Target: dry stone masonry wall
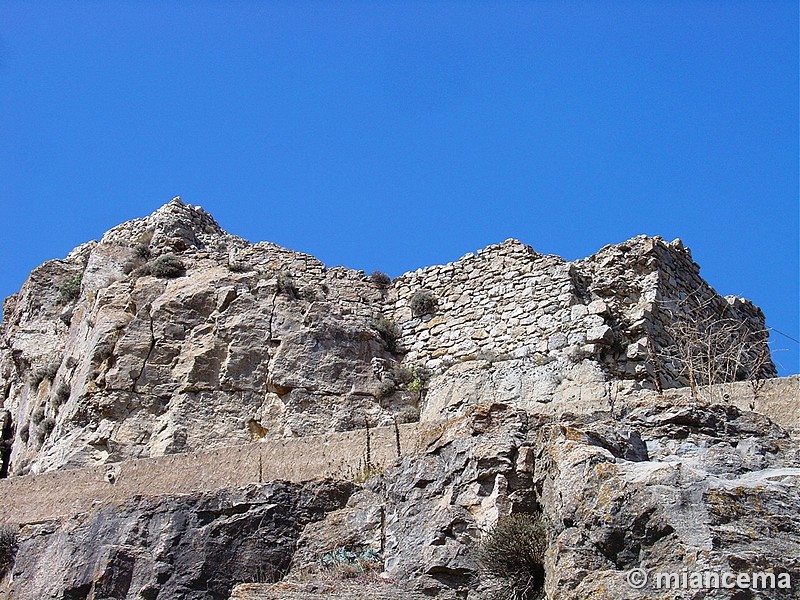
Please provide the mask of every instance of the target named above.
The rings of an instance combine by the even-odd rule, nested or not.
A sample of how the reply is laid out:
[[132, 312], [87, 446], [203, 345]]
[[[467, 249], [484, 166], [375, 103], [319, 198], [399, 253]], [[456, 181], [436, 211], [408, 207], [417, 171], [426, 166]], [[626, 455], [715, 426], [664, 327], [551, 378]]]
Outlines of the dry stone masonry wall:
[[[699, 276], [699, 268], [679, 240], [669, 243], [642, 235], [622, 244], [606, 247], [592, 257], [570, 263], [556, 256], [540, 255], [530, 247], [514, 240], [486, 248], [450, 264], [420, 269], [399, 278], [394, 282], [392, 315], [403, 326], [401, 344], [407, 351], [406, 360], [420, 363], [434, 372], [445, 370], [456, 362], [478, 359], [492, 360], [527, 359], [539, 364], [560, 358], [577, 362], [588, 357], [599, 362], [610, 377], [654, 383], [657, 371], [663, 388], [687, 384], [678, 367], [665, 360], [677, 342], [669, 331], [678, 316], [692, 312], [712, 319], [733, 318], [754, 335], [753, 355], [742, 360], [744, 366], [756, 363], [757, 351], [767, 347], [763, 313], [749, 301], [734, 297], [722, 298]], [[426, 292], [435, 300], [435, 308], [426, 314], [413, 314], [414, 296]], [[760, 364], [759, 378], [776, 375], [771, 362]]]

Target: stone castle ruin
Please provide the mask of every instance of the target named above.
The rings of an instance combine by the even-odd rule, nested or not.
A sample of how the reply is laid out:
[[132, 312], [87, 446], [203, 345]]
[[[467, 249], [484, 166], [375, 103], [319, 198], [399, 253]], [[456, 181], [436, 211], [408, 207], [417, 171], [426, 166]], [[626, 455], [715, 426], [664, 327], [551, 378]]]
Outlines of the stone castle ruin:
[[800, 475], [798, 377], [775, 379], [762, 312], [746, 299], [720, 297], [703, 279], [682, 242], [640, 236], [572, 263], [509, 239], [445, 265], [421, 269], [395, 278], [324, 265], [308, 255], [226, 234], [207, 212], [175, 199], [149, 216], [118, 225], [103, 236], [35, 269], [18, 293], [5, 300], [0, 334], [0, 599], [257, 600], [351, 598], [365, 600], [485, 600], [503, 597], [509, 584], [492, 577], [476, 552], [501, 523], [539, 520], [542, 554], [535, 557], [537, 594], [574, 600], [667, 597], [654, 589], [632, 590], [625, 573], [640, 567], [679, 572], [697, 563], [710, 570], [755, 571], [768, 564], [800, 584], [800, 532], [795, 507]]
[[720, 297], [699, 275], [699, 269], [682, 243], [640, 236], [574, 262], [539, 253], [514, 239], [488, 247], [452, 263], [420, 269], [391, 281], [341, 267], [327, 268], [313, 257], [266, 243], [253, 244], [224, 232], [207, 212], [175, 199], [148, 217], [127, 222], [108, 231], [101, 240], [77, 247], [66, 259], [50, 261], [33, 271], [19, 292], [5, 300], [0, 353], [0, 387], [3, 393], [4, 474], [14, 475], [88, 466], [275, 438], [346, 430], [457, 415], [479, 398], [521, 402], [528, 406], [569, 408], [579, 397], [607, 395], [609, 381], [628, 389], [661, 389], [691, 384], [673, 325], [683, 315], [736, 322], [741, 340], [734, 370], [694, 374], [700, 384], [774, 377], [762, 312], [746, 299]]

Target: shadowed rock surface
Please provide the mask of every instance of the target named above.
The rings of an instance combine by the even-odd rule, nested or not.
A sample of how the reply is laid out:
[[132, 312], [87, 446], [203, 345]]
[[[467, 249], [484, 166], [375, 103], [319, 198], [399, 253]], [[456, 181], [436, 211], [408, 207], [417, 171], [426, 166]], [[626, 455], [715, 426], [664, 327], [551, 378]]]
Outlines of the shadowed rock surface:
[[108, 505], [92, 513], [63, 521], [29, 525], [22, 530], [9, 597], [21, 600], [109, 598], [158, 598], [227, 600], [234, 583], [276, 581], [288, 569], [297, 538], [304, 525], [343, 505], [352, 490], [352, 483], [323, 482], [295, 485], [280, 482], [212, 493], [157, 498], [135, 498], [121, 505]]

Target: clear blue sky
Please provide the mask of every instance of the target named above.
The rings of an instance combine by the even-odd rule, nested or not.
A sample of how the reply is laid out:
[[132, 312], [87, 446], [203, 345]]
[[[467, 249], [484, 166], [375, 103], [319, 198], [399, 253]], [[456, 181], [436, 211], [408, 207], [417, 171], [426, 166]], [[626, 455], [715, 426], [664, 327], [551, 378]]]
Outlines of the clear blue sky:
[[[748, 296], [765, 310], [769, 325], [799, 340], [798, 91], [798, 7], [796, 2], [242, 2], [0, 2], [0, 295], [16, 292], [31, 269], [127, 219], [146, 215], [176, 195], [209, 210], [225, 229], [254, 241], [266, 240], [316, 255], [327, 264], [398, 274], [421, 266], [454, 260], [469, 251], [515, 236], [541, 251], [574, 259], [641, 233], [685, 240], [708, 281], [721, 293]], [[774, 356], [783, 374], [798, 372], [798, 344], [773, 333]]]

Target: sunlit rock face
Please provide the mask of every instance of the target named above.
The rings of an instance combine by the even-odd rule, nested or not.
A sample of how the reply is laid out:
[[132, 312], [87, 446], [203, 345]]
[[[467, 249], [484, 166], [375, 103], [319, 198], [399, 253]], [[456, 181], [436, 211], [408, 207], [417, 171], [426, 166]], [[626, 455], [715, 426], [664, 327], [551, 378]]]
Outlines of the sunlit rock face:
[[757, 360], [766, 343], [762, 312], [745, 300], [720, 298], [699, 276], [699, 269], [681, 243], [640, 236], [576, 262], [543, 255], [512, 239], [452, 263], [418, 270], [392, 281], [339, 267], [327, 268], [313, 257], [266, 243], [253, 244], [225, 232], [205, 210], [173, 200], [149, 216], [124, 223], [107, 232], [100, 241], [81, 245], [62, 260], [51, 260], [33, 271], [19, 293], [5, 300], [0, 351], [0, 388], [3, 392], [3, 473], [17, 475], [238, 444], [268, 437], [298, 436], [415, 420], [435, 420], [459, 415], [470, 406], [490, 398], [529, 407], [588, 410], [609, 394], [609, 382], [623, 382], [638, 389], [689, 384], [685, 370], [670, 355], [676, 344], [668, 323], [693, 300], [708, 315], [732, 319], [753, 335], [734, 378], [775, 375], [771, 360]]

